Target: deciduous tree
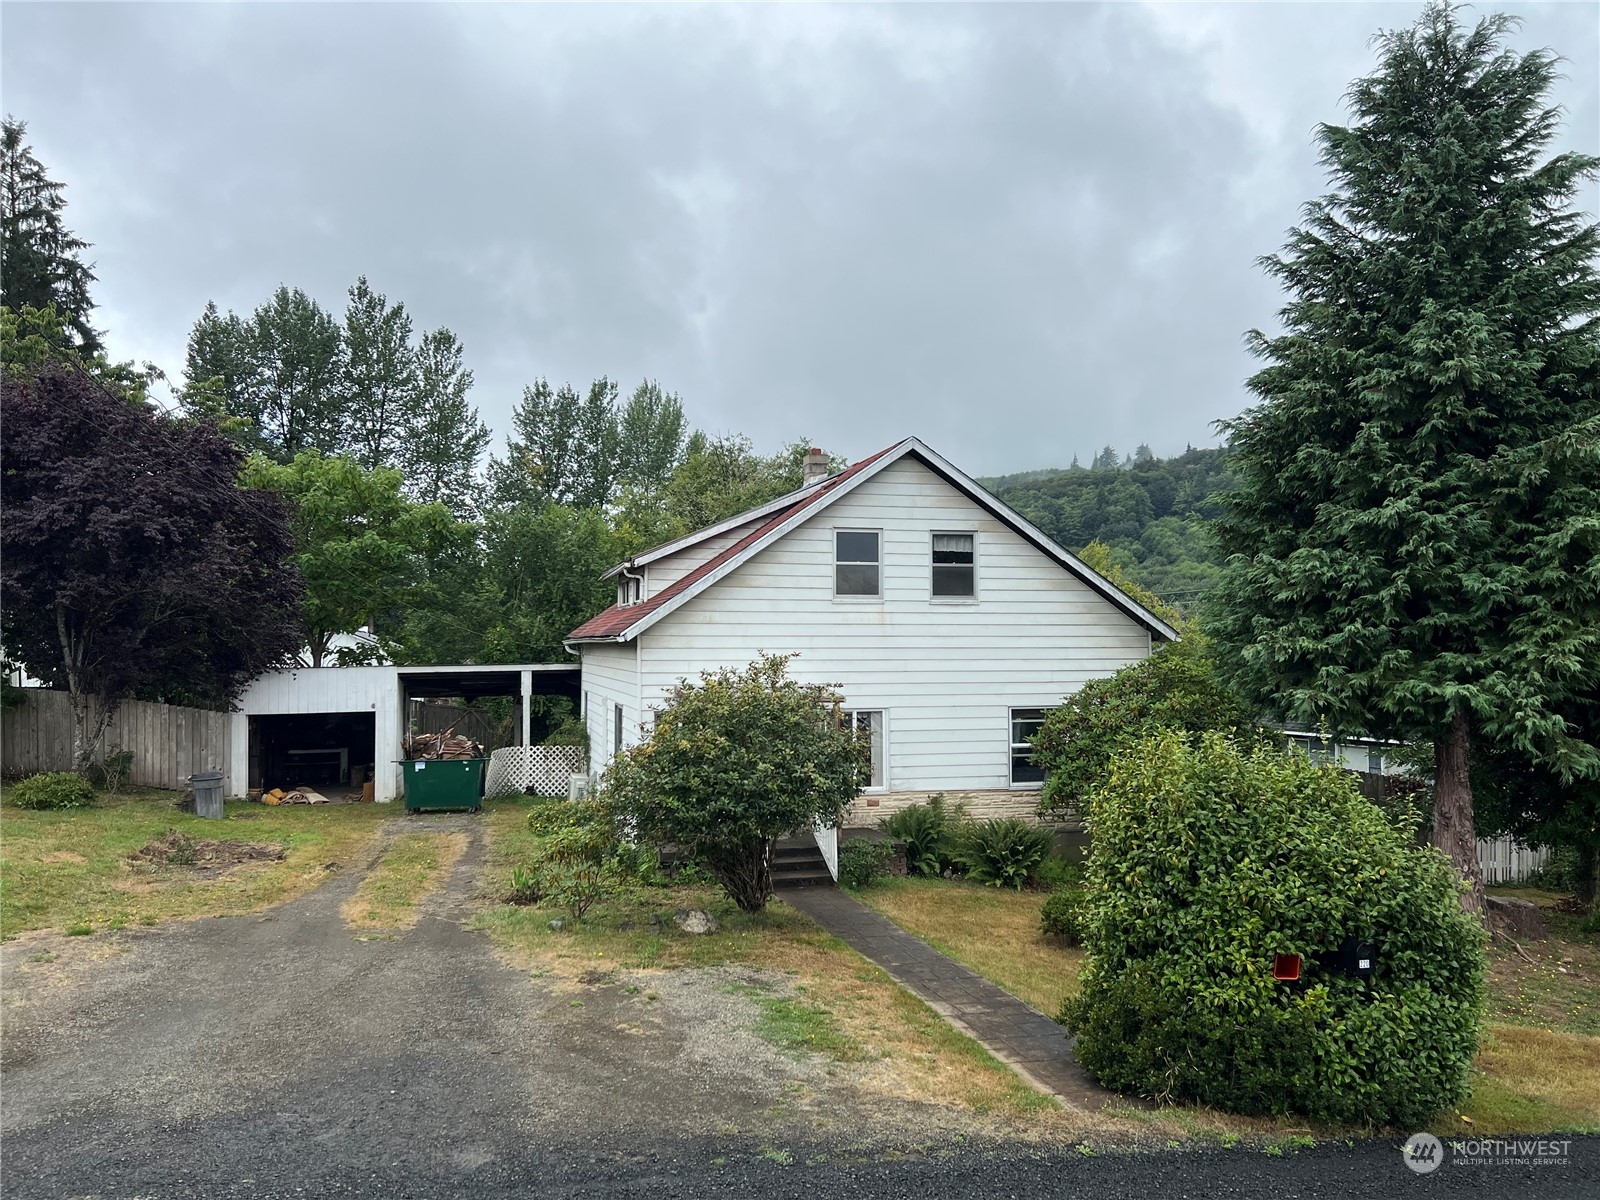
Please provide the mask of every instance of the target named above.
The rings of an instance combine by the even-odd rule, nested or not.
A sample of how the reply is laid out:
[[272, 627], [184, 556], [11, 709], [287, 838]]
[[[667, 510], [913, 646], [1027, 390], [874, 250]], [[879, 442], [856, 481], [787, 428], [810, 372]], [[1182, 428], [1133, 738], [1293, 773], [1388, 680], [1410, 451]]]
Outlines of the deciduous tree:
[[369, 626], [382, 614], [404, 607], [413, 589], [424, 579], [427, 556], [444, 552], [462, 533], [443, 505], [414, 505], [403, 496], [399, 472], [385, 468], [368, 470], [348, 459], [303, 450], [291, 463], [281, 464], [257, 455], [250, 460], [243, 477], [249, 486], [278, 493], [293, 504], [294, 564], [306, 582], [300, 636], [313, 668], [327, 664], [333, 637]]
[[760, 912], [771, 892], [771, 847], [776, 837], [821, 823], [836, 825], [862, 785], [867, 766], [855, 737], [837, 720], [838, 696], [829, 687], [799, 683], [787, 676], [791, 656], [768, 655], [742, 670], [727, 669], [705, 673], [698, 682], [683, 682], [670, 693], [648, 740], [620, 755], [606, 775], [605, 794], [645, 838], [674, 843], [715, 877], [741, 909]]
[[0, 446], [6, 517], [0, 532], [0, 573], [5, 601], [0, 626], [6, 646], [37, 678], [69, 690], [74, 715], [73, 756], [80, 769], [94, 756], [107, 719], [121, 701], [137, 693], [174, 692], [223, 704], [252, 677], [294, 653], [302, 583], [285, 558], [294, 550], [287, 503], [270, 492], [238, 486], [242, 454], [211, 425], [161, 416], [78, 369], [48, 365], [32, 375], [7, 371], [2, 390], [5, 437]]

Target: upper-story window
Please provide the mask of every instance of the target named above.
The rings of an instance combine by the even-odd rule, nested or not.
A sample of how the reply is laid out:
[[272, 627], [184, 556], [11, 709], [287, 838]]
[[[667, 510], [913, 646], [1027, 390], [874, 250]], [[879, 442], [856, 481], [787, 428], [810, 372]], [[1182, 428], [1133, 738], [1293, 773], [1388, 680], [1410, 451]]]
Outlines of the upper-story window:
[[945, 599], [971, 599], [975, 597], [975, 534], [934, 532], [932, 536], [932, 597]]
[[642, 594], [642, 578], [624, 574], [618, 580], [617, 601], [618, 606], [630, 606], [639, 602]]
[[877, 597], [881, 595], [881, 534], [877, 531], [835, 530], [835, 595], [843, 597]]

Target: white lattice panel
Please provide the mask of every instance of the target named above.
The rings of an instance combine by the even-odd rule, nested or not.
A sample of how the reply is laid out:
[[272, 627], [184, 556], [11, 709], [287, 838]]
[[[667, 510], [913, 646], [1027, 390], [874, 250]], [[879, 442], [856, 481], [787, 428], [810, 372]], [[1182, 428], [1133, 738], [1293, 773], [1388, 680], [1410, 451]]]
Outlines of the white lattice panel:
[[584, 773], [586, 769], [584, 751], [578, 746], [522, 746], [497, 748], [490, 756], [485, 784], [485, 796], [490, 797], [530, 793], [543, 796], [568, 796], [571, 775]]

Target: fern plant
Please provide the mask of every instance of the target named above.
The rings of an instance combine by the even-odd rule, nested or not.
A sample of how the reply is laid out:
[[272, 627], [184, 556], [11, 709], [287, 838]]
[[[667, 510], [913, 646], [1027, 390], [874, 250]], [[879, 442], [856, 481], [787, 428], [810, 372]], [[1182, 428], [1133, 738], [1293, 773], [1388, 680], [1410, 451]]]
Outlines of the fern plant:
[[965, 806], [961, 804], [947, 804], [944, 793], [936, 793], [925, 803], [914, 804], [902, 809], [880, 822], [880, 827], [894, 838], [906, 843], [906, 859], [908, 871], [919, 875], [938, 877], [953, 860], [958, 831], [965, 820]]
[[969, 823], [964, 827], [957, 856], [967, 866], [969, 878], [990, 886], [1010, 886], [1020, 891], [1049, 853], [1053, 841], [1050, 831], [1018, 818], [999, 818]]

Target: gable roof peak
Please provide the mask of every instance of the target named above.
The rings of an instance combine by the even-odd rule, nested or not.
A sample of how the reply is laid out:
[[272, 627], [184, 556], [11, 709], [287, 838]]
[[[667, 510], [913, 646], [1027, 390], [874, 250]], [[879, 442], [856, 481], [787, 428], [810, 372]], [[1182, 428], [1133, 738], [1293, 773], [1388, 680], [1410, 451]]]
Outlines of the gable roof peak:
[[632, 569], [758, 520], [762, 522], [728, 547], [649, 598], [630, 605], [614, 605], [572, 631], [566, 642], [627, 642], [738, 567], [750, 557], [880, 471], [909, 454], [918, 458], [924, 465], [1151, 632], [1164, 640], [1177, 641], [1177, 631], [1070, 553], [916, 437], [909, 436], [839, 472], [712, 527], [631, 558], [606, 573], [607, 578], [626, 568]]

